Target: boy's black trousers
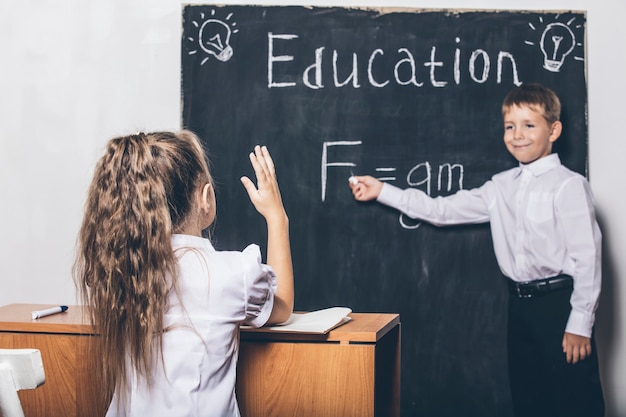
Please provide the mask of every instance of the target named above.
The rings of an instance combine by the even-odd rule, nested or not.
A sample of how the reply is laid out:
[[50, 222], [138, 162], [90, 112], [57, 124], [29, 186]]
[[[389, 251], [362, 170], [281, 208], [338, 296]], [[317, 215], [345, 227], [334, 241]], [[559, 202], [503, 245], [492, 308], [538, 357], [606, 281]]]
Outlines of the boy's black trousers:
[[516, 417], [604, 417], [604, 403], [599, 373], [596, 347], [592, 336], [592, 352], [590, 356], [576, 364], [568, 364], [562, 346], [565, 329], [571, 308], [570, 304], [571, 288], [567, 288], [528, 298], [520, 298], [515, 292], [511, 292], [509, 300], [508, 333], [508, 360], [512, 399]]

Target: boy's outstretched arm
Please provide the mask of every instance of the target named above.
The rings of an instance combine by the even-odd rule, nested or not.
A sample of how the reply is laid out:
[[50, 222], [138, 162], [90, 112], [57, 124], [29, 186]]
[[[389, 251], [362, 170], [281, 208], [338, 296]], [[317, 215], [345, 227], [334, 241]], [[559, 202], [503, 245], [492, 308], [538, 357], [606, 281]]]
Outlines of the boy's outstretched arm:
[[349, 180], [349, 185], [352, 191], [354, 198], [358, 201], [367, 201], [376, 199], [379, 195], [383, 186], [382, 182], [370, 176], [352, 176]]

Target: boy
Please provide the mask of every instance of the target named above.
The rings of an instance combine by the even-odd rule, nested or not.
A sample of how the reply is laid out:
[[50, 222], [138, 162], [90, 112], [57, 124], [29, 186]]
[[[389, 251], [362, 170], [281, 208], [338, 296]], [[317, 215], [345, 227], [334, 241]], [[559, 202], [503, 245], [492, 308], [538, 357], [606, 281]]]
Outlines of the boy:
[[501, 270], [509, 279], [510, 295], [508, 323], [508, 359], [513, 405], [516, 417], [563, 416], [600, 417], [604, 415], [604, 405], [592, 330], [601, 286], [601, 233], [596, 221], [592, 195], [586, 178], [561, 165], [558, 154], [552, 154], [552, 145], [561, 135], [560, 101], [554, 92], [538, 84], [530, 84], [514, 88], [503, 101], [504, 141], [507, 149], [519, 162], [519, 166], [495, 175], [481, 187], [470, 190], [461, 190], [452, 196], [432, 198], [418, 189], [403, 190], [369, 176], [354, 176], [349, 184], [357, 201], [377, 200], [410, 216], [437, 225], [490, 222], [495, 252]]

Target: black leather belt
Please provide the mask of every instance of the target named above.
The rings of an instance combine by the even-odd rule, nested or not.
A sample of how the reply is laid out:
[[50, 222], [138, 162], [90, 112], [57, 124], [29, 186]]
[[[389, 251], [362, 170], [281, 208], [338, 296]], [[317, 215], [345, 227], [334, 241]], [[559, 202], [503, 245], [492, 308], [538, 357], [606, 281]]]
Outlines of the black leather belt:
[[509, 286], [511, 293], [519, 298], [528, 298], [537, 297], [545, 294], [564, 289], [569, 289], [573, 288], [573, 280], [571, 276], [567, 275], [559, 275], [554, 277], [526, 282], [516, 282], [509, 279]]

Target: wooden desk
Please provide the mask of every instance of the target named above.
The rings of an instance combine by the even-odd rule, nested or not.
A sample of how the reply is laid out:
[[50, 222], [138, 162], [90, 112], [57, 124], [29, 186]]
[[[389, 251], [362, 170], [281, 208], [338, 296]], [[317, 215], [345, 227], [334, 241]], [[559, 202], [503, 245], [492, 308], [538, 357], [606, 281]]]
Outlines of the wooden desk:
[[396, 417], [400, 415], [400, 320], [397, 314], [352, 313], [352, 320], [325, 335], [303, 334], [287, 334], [250, 330], [242, 331], [237, 385], [238, 399], [242, 417], [374, 417]]
[[[242, 330], [237, 389], [239, 403], [243, 417], [264, 416], [333, 417], [399, 416], [400, 360], [400, 322], [397, 314], [352, 313], [352, 321], [324, 335], [267, 333], [250, 330]], [[92, 328], [84, 318], [81, 306], [71, 306], [67, 312], [31, 321], [31, 311], [54, 307], [51, 305], [11, 304], [0, 308], [0, 348], [35, 348], [41, 350], [47, 382], [37, 389], [19, 392], [26, 416], [62, 416], [93, 417], [104, 416], [110, 400], [110, 394], [102, 392], [97, 375], [93, 375], [94, 363], [97, 358], [97, 341]]]
[[35, 348], [41, 351], [46, 380], [43, 386], [33, 390], [18, 391], [26, 417], [74, 416], [78, 417], [95, 416], [104, 416], [108, 407], [109, 396], [100, 389], [98, 376], [93, 374], [94, 364], [97, 357], [97, 346], [92, 328], [82, 317], [82, 308], [72, 306], [65, 312], [35, 320], [31, 320], [31, 311], [55, 307], [51, 305], [26, 304], [14, 304], [0, 307], [0, 348]]

